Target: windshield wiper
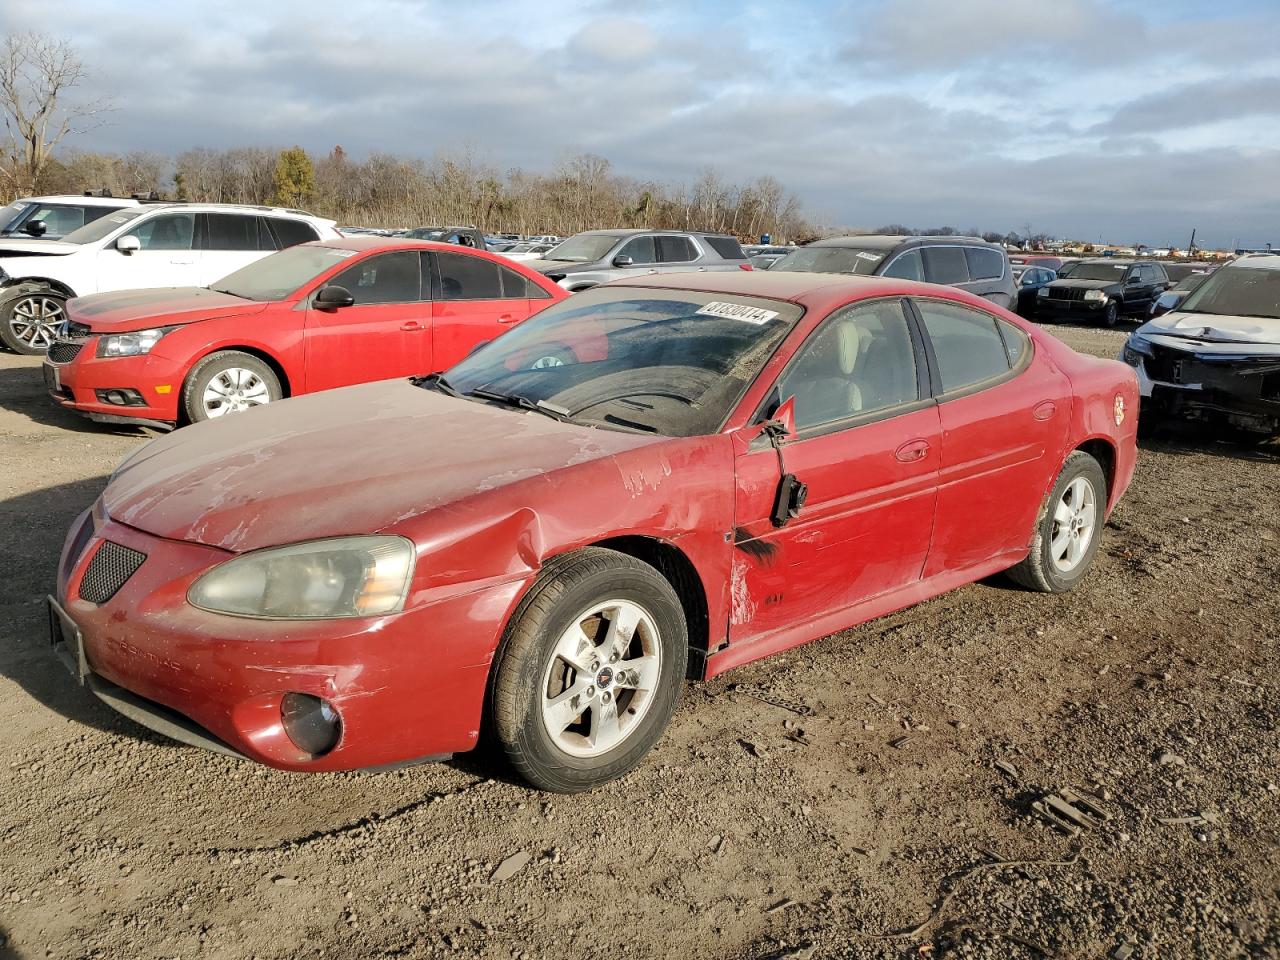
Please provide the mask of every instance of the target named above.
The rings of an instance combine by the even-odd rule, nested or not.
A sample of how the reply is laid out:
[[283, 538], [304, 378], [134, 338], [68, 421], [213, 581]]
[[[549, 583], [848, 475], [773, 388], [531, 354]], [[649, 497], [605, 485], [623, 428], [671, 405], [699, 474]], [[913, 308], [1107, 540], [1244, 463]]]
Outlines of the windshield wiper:
[[461, 399], [462, 395], [441, 373], [433, 373], [428, 375], [414, 379], [412, 382], [417, 386], [425, 388], [432, 387], [449, 396]]
[[246, 297], [233, 291], [227, 289], [210, 287], [211, 291], [220, 293], [242, 299], [249, 300], [253, 298]]
[[629, 398], [648, 396], [656, 396], [673, 399], [682, 402], [691, 407], [696, 408], [701, 406], [700, 401], [677, 392], [659, 389], [650, 390], [638, 390], [606, 396], [592, 401], [568, 412], [572, 416], [576, 416], [589, 408], [607, 403], [621, 401], [629, 401], [632, 406], [650, 410], [652, 406]]
[[570, 422], [571, 412], [566, 408], [541, 399], [534, 401], [525, 396], [500, 392], [482, 386], [469, 391], [466, 396], [499, 403], [516, 408], [540, 413], [562, 422]]

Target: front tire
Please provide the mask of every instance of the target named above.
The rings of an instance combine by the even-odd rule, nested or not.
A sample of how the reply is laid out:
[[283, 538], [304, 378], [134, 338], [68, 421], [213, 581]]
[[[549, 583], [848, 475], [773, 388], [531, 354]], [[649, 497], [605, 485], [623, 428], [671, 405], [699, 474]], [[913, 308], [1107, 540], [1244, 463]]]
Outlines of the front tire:
[[1105, 519], [1107, 496], [1106, 478], [1101, 467], [1093, 457], [1081, 451], [1075, 451], [1068, 458], [1038, 519], [1029, 554], [1022, 562], [1008, 571], [1009, 577], [1022, 586], [1039, 592], [1062, 593], [1070, 591], [1084, 578], [1096, 556]]
[[652, 567], [623, 553], [600, 548], [588, 548], [550, 561], [513, 616], [496, 670], [491, 702], [491, 716], [496, 737], [514, 768], [535, 787], [552, 792], [574, 793], [592, 789], [632, 771], [662, 735], [679, 701], [688, 655], [687, 627], [679, 598], [666, 579]]
[[16, 296], [4, 302], [0, 309], [0, 338], [9, 349], [24, 355], [41, 355], [47, 352], [66, 316], [65, 308], [66, 298], [49, 290], [36, 290]]
[[1104, 325], [1109, 328], [1115, 327], [1119, 320], [1119, 306], [1115, 300], [1109, 300], [1104, 310], [1103, 319]]
[[281, 399], [283, 394], [279, 379], [270, 366], [256, 356], [240, 351], [223, 351], [210, 355], [199, 362], [189, 374], [183, 388], [182, 398], [183, 408], [189, 422], [195, 423], [237, 413]]

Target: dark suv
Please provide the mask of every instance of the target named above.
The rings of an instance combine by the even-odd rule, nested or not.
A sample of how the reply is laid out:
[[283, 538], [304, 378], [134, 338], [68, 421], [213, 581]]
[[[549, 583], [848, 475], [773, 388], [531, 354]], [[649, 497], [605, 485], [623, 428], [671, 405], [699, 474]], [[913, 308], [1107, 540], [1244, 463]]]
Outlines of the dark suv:
[[407, 231], [401, 235], [407, 238], [436, 241], [455, 244], [481, 250], [487, 250], [487, 244], [481, 231], [473, 226], [448, 226], [444, 227], [424, 226]]
[[1016, 304], [1017, 292], [1008, 257], [1003, 247], [976, 238], [956, 236], [887, 236], [870, 235], [837, 237], [817, 241], [795, 250], [772, 265], [771, 271], [819, 272], [891, 277], [959, 287], [991, 301], [1001, 307], [1012, 310]]
[[1038, 291], [1036, 313], [1037, 319], [1081, 320], [1114, 326], [1122, 316], [1147, 316], [1152, 305], [1170, 285], [1164, 269], [1158, 262], [1100, 258], [1079, 262], [1072, 267], [1068, 277], [1061, 277]]
[[662, 273], [719, 271], [752, 268], [738, 240], [731, 236], [711, 233], [638, 229], [585, 231], [565, 240], [544, 255], [542, 259], [525, 261], [524, 265], [540, 272], [564, 288], [575, 292], [624, 277]]

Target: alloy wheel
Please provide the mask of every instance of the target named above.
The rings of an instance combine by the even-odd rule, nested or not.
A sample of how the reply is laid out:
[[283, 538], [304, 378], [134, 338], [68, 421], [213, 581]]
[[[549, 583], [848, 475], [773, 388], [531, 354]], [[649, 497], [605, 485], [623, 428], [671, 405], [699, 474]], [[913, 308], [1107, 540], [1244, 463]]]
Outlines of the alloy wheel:
[[268, 385], [256, 371], [238, 367], [231, 367], [217, 373], [209, 382], [202, 394], [202, 403], [207, 415], [211, 418], [239, 412], [268, 403], [272, 400]]
[[19, 299], [12, 308], [9, 324], [12, 332], [19, 341], [36, 350], [47, 350], [55, 338], [58, 329], [65, 319], [65, 311], [61, 299], [40, 295], [33, 295]]
[[1052, 533], [1050, 541], [1050, 554], [1055, 567], [1061, 572], [1068, 573], [1075, 569], [1086, 555], [1096, 529], [1098, 512], [1094, 487], [1086, 477], [1081, 476], [1072, 481], [1065, 489], [1054, 508]]

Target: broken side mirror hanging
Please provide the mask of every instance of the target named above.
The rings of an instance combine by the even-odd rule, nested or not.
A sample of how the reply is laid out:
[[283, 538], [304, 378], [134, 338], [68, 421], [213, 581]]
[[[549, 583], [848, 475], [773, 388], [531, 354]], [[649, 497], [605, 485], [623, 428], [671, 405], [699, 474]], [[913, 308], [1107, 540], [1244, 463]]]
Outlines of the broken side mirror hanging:
[[790, 397], [779, 406], [772, 419], [764, 425], [763, 432], [767, 436], [777, 455], [779, 466], [780, 478], [775, 497], [771, 517], [772, 526], [781, 527], [798, 515], [806, 502], [808, 492], [807, 485], [786, 470], [781, 441], [795, 433], [794, 397]]

